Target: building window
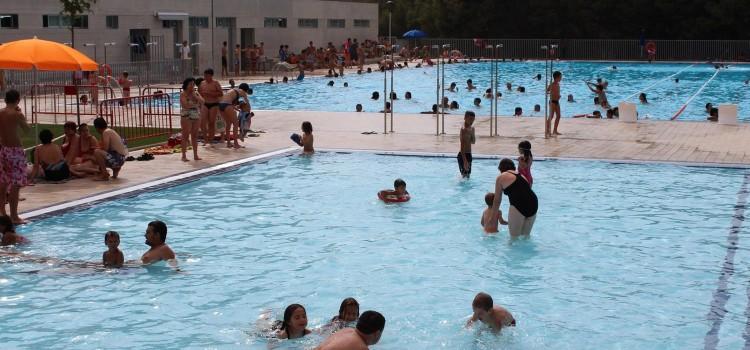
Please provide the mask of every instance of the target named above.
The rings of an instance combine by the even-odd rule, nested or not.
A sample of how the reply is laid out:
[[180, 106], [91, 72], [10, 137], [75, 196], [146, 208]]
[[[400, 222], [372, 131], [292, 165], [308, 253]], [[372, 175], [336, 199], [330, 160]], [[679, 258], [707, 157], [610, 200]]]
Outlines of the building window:
[[353, 21], [353, 25], [354, 27], [365, 28], [369, 28], [370, 26], [370, 20], [362, 19], [354, 19]]
[[345, 28], [345, 19], [328, 19], [328, 27], [331, 28]]
[[271, 17], [266, 17], [264, 20], [264, 27], [269, 28], [286, 28], [287, 26], [287, 19], [285, 18]]
[[119, 27], [119, 17], [117, 16], [106, 16], [106, 27], [110, 29], [118, 29]]
[[181, 27], [181, 22], [183, 21], [173, 20], [162, 20], [162, 24], [163, 28], [176, 28]]
[[14, 29], [18, 29], [18, 15], [16, 14], [0, 14], [0, 28]]
[[208, 28], [208, 26], [209, 22], [208, 17], [189, 17], [189, 26], [191, 27]]
[[[57, 15], [43, 15], [43, 27], [48, 28], [69, 28], [71, 25], [71, 19], [69, 16]], [[88, 29], [88, 15], [81, 15], [74, 18], [72, 22], [74, 28]]]
[[216, 20], [216, 26], [218, 27], [222, 27], [231, 28], [233, 25], [235, 18], [231, 17], [217, 17]]
[[301, 28], [318, 28], [318, 19], [303, 18], [299, 18], [298, 21], [298, 27]]

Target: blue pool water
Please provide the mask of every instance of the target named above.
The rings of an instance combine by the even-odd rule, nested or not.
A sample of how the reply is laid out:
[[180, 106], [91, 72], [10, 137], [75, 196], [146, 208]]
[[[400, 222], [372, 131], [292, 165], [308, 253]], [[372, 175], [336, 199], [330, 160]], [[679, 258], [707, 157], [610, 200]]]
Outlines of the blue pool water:
[[[601, 78], [609, 81], [608, 96], [610, 102], [614, 107], [623, 99], [653, 84], [690, 66], [676, 76], [680, 81], [676, 84], [672, 78], [662, 82], [645, 91], [650, 101], [650, 105], [638, 105], [638, 112], [641, 117], [652, 119], [670, 119], [715, 72], [714, 66], [708, 64], [634, 63], [603, 63], [562, 61], [555, 63], [554, 69], [564, 74], [561, 88], [564, 102], [568, 94], [574, 94], [575, 103], [561, 102], [563, 116], [570, 116], [592, 112], [595, 108], [593, 101], [594, 94], [588, 90], [583, 81]], [[349, 74], [342, 78], [307, 78], [301, 82], [294, 81], [287, 84], [254, 84], [253, 107], [259, 109], [329, 111], [354, 111], [356, 103], [362, 103], [366, 112], [377, 112], [383, 109], [383, 73]], [[721, 71], [687, 107], [677, 120], [705, 120], [707, 115], [704, 111], [706, 103], [710, 102], [716, 105], [723, 103], [739, 104], [739, 119], [748, 121], [750, 106], [750, 86], [743, 83], [750, 78], [750, 65], [734, 65]], [[534, 105], [539, 103], [544, 111], [544, 77], [541, 82], [532, 78], [538, 74], [544, 74], [544, 62], [506, 62], [500, 64], [500, 91], [504, 95], [499, 101], [499, 111], [501, 115], [511, 116], [516, 106], [522, 107], [525, 115], [532, 115]], [[445, 95], [459, 103], [461, 109], [454, 113], [462, 114], [467, 107], [482, 115], [490, 115], [489, 100], [482, 97], [485, 90], [490, 87], [490, 63], [448, 64], [445, 70], [445, 87], [456, 81], [460, 90], [456, 93], [446, 92]], [[395, 70], [394, 89], [401, 100], [394, 102], [395, 112], [416, 113], [429, 110], [436, 100], [436, 78], [435, 67]], [[505, 82], [512, 82], [514, 91], [519, 84], [526, 88], [526, 92], [506, 91]], [[470, 92], [465, 89], [467, 79], [472, 79], [478, 89]], [[379, 102], [369, 99], [373, 91], [378, 91], [381, 96]], [[482, 98], [482, 108], [472, 107], [473, 101], [477, 97]], [[412, 92], [413, 98], [410, 102], [402, 99], [406, 91]], [[334, 87], [325, 86], [330, 79], [335, 81]], [[348, 88], [343, 87], [344, 82], [350, 83]], [[637, 102], [637, 95], [629, 101]], [[610, 69], [614, 65], [618, 66], [616, 70]], [[291, 78], [296, 73], [288, 73]]]
[[[143, 234], [148, 220], [163, 219], [169, 226], [168, 242], [180, 258], [181, 273], [166, 267], [135, 268], [120, 271], [99, 272], [0, 259], [0, 339], [3, 348], [109, 348], [218, 348], [267, 349], [267, 341], [250, 335], [258, 315], [269, 307], [279, 314], [287, 304], [299, 302], [306, 305], [311, 329], [322, 325], [335, 314], [342, 299], [353, 295], [361, 304], [361, 310], [376, 309], [388, 318], [379, 349], [700, 349], [711, 325], [707, 319], [727, 251], [727, 239], [745, 170], [683, 167], [659, 164], [631, 165], [589, 161], [537, 161], [533, 171], [541, 208], [530, 240], [509, 241], [505, 227], [498, 236], [486, 236], [478, 225], [485, 192], [493, 187], [497, 160], [476, 160], [471, 181], [458, 178], [455, 159], [321, 153], [311, 158], [293, 156], [275, 159], [167, 189], [118, 200], [35, 222], [19, 230], [33, 241], [20, 251], [75, 260], [98, 261], [105, 248], [102, 235], [108, 230], [119, 230], [126, 259], [137, 259], [145, 249]], [[745, 329], [750, 256], [747, 228], [740, 226], [734, 265], [723, 291], [729, 297], [717, 336], [719, 348], [741, 349]], [[519, 326], [496, 336], [463, 328], [476, 292], [486, 291], [514, 314]], [[386, 205], [376, 200], [376, 192], [391, 185], [395, 176], [405, 178], [413, 201], [399, 205]], [[321, 339], [320, 334], [279, 344], [282, 349], [309, 349]]]

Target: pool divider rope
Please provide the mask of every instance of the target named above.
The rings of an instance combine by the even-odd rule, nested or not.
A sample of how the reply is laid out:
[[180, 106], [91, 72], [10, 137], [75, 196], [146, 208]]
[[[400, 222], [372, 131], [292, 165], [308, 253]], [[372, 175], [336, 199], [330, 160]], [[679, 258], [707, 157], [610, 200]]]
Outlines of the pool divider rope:
[[659, 80], [656, 82], [630, 95], [621, 101], [626, 102], [632, 98], [639, 95], [639, 94], [648, 90], [661, 83], [674, 77], [678, 75], [689, 68], [694, 66], [697, 64], [692, 64], [688, 66], [671, 75]]
[[677, 112], [671, 118], [671, 120], [675, 120], [686, 108], [692, 101], [695, 97], [697, 97], [710, 82], [717, 76], [720, 71], [720, 69], [716, 69], [716, 72], [697, 90], [695, 94], [693, 94]]

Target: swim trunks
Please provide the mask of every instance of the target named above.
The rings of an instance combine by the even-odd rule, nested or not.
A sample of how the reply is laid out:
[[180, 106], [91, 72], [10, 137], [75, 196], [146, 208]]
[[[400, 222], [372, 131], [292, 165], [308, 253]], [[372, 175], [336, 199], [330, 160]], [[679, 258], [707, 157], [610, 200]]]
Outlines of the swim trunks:
[[204, 103], [204, 104], [206, 108], [210, 109], [216, 106], [219, 106], [219, 103]]
[[69, 168], [65, 160], [61, 160], [60, 162], [46, 166], [44, 170], [44, 176], [45, 180], [50, 181], [60, 181], [68, 179], [70, 176]]
[[26, 186], [28, 182], [26, 171], [27, 164], [25, 154], [23, 148], [19, 147], [0, 147], [0, 183], [21, 186]]
[[106, 160], [105, 158], [107, 167], [114, 169], [116, 169], [122, 167], [125, 161], [125, 157], [119, 153], [113, 150], [109, 150], [111, 151], [107, 151]]
[[471, 165], [473, 160], [472, 155], [471, 153], [464, 153], [466, 157], [469, 167], [468, 169], [464, 168], [462, 153], [460, 151], [457, 155], [457, 160], [460, 172], [462, 176], [469, 176], [471, 173]]
[[528, 218], [536, 215], [538, 208], [538, 199], [536, 195], [532, 190], [528, 182], [519, 174], [513, 174], [516, 176], [516, 180], [502, 191], [508, 196], [510, 204], [514, 206], [524, 217]]
[[227, 107], [233, 105], [230, 103], [220, 102], [219, 104], [218, 102], [219, 109], [221, 112], [225, 111], [225, 110]]
[[222, 55], [221, 60], [222, 67], [226, 68], [228, 64], [227, 59], [227, 57]]

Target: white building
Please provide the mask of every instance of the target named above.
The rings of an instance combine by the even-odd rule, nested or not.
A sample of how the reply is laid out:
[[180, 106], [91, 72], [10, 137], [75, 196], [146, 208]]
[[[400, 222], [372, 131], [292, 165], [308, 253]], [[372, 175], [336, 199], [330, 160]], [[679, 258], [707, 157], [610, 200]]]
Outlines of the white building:
[[[213, 67], [219, 71], [221, 64], [221, 47], [224, 40], [229, 43], [230, 66], [233, 61], [233, 47], [239, 43], [243, 48], [264, 42], [267, 57], [277, 57], [279, 46], [286, 43], [296, 53], [311, 41], [318, 47], [331, 42], [339, 45], [348, 38], [376, 40], [378, 33], [378, 0], [108, 0], [98, 0], [92, 7], [92, 12], [75, 21], [75, 47], [100, 62], [106, 62], [119, 62], [156, 60], [179, 57], [178, 44], [185, 40], [191, 44], [191, 55], [198, 69]], [[72, 42], [67, 18], [60, 15], [61, 5], [60, 0], [32, 0], [18, 1], [2, 0], [0, 4], [0, 43], [34, 37], [61, 42]]]

